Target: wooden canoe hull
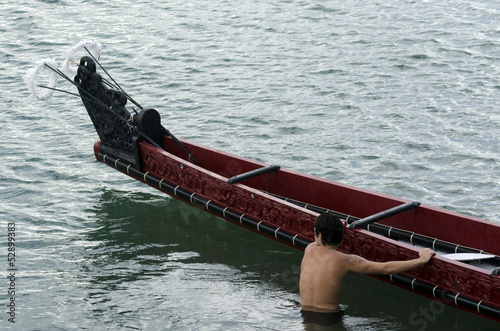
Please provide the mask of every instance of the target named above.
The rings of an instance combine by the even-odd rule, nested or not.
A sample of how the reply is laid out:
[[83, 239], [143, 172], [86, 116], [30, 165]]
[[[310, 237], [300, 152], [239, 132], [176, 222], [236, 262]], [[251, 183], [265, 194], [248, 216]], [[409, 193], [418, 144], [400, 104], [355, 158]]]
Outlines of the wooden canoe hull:
[[[262, 167], [266, 164], [186, 141], [181, 141], [199, 161], [200, 165], [193, 164], [169, 137], [164, 138], [164, 151], [145, 142], [140, 143], [141, 172], [132, 168], [111, 155], [101, 154], [101, 143], [97, 142], [94, 149], [97, 159], [149, 185], [198, 208], [272, 239], [302, 250], [313, 240], [314, 222], [319, 213], [286, 201], [282, 198], [297, 200], [359, 218], [365, 217], [407, 202], [405, 200], [285, 169], [282, 169], [235, 184], [226, 183], [229, 177]], [[437, 256], [429, 264], [398, 275], [376, 276], [377, 278], [456, 307], [500, 321], [500, 280], [486, 269]], [[468, 248], [478, 249], [495, 255], [499, 253], [494, 241], [500, 234], [500, 227], [495, 223], [428, 206], [422, 205], [417, 208], [388, 218], [380, 222], [391, 229], [411, 231], [427, 237], [449, 242], [455, 252]], [[405, 260], [417, 257], [420, 245], [414, 246], [410, 242], [401, 242], [364, 229], [346, 229], [343, 243], [339, 248], [342, 252], [359, 255], [373, 261]]]

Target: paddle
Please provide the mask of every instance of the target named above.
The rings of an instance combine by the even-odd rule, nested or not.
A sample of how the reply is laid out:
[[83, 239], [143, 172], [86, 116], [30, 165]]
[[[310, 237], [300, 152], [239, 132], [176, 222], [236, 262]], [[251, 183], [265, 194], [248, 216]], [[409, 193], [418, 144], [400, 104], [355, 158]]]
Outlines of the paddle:
[[457, 261], [469, 261], [486, 259], [495, 258], [496, 256], [494, 255], [478, 253], [454, 253], [450, 254], [446, 254], [441, 256], [443, 257]]
[[351, 229], [358, 228], [381, 220], [389, 217], [403, 212], [417, 207], [420, 205], [420, 202], [412, 201], [392, 208], [373, 215], [367, 217], [356, 221], [347, 226]]

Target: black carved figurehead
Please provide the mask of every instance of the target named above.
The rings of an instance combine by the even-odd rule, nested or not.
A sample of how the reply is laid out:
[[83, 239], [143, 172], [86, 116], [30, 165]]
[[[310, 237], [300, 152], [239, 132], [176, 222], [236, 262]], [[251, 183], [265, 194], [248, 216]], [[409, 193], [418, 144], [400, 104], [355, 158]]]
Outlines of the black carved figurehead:
[[74, 81], [77, 86], [83, 102], [98, 134], [103, 145], [112, 149], [116, 149], [118, 153], [124, 152], [133, 153], [132, 138], [138, 135], [135, 125], [129, 122], [132, 118], [130, 113], [125, 107], [127, 100], [127, 96], [122, 90], [108, 87], [114, 85], [104, 81], [100, 74], [96, 72], [96, 63], [91, 57], [87, 56], [81, 58]]
[[101, 141], [100, 151], [127, 160], [135, 167], [140, 167], [138, 143], [144, 140], [157, 147], [163, 148], [163, 138], [169, 132], [162, 127], [159, 113], [154, 109], [149, 108], [143, 109], [137, 114], [132, 116], [125, 106], [129, 99], [137, 105], [139, 105], [125, 93], [111, 77], [112, 82], [106, 81], [96, 70], [96, 61], [89, 56], [81, 57], [79, 66], [74, 81], [79, 91], [82, 100], [92, 121]]

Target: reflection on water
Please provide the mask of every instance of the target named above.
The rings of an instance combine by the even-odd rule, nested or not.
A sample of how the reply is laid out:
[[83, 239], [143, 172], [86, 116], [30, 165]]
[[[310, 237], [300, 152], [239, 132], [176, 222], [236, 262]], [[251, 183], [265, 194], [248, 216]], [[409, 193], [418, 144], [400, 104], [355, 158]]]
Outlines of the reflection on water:
[[[81, 271], [90, 277], [89, 283], [84, 286], [93, 315], [105, 316], [138, 294], [137, 303], [147, 309], [160, 309], [163, 313], [161, 320], [174, 328], [181, 320], [183, 325], [192, 318], [195, 325], [206, 325], [229, 327], [235, 320], [252, 325], [261, 325], [263, 321], [272, 320], [276, 323], [295, 324], [300, 320], [296, 314], [298, 295], [298, 269], [301, 253], [286, 246], [270, 241], [168, 197], [138, 193], [132, 194], [104, 190], [101, 201], [93, 208], [99, 227], [87, 233], [89, 244]], [[196, 320], [201, 311], [207, 311], [203, 323]], [[130, 320], [128, 315], [136, 310], [118, 313], [123, 318]], [[115, 299], [125, 295], [118, 306]], [[186, 312], [185, 307], [194, 307]], [[157, 321], [149, 321], [146, 326]]]

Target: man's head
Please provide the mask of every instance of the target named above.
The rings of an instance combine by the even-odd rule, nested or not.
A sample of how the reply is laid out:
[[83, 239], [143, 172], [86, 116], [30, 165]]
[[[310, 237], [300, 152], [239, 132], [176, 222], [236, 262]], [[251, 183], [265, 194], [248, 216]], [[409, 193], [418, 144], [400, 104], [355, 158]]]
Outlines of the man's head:
[[340, 219], [340, 218], [332, 214], [326, 213], [322, 213], [317, 219], [315, 223], [315, 233], [318, 237], [321, 233], [321, 241], [323, 245], [338, 246], [342, 241], [344, 230], [344, 225]]

